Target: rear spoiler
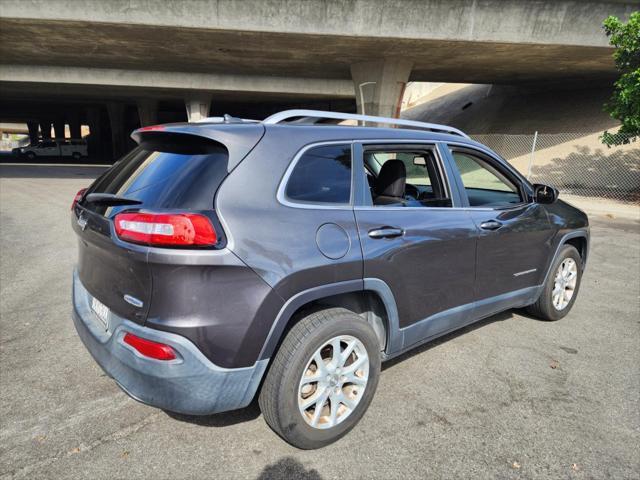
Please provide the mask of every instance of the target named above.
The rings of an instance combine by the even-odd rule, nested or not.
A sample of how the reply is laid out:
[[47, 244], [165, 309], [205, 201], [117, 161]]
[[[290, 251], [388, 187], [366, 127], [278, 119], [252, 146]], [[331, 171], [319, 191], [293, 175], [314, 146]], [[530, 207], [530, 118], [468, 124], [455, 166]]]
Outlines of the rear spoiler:
[[219, 152], [225, 149], [228, 153], [229, 159], [228, 168], [230, 172], [251, 151], [264, 135], [265, 129], [263, 125], [258, 123], [234, 124], [193, 124], [181, 123], [150, 126], [137, 129], [131, 134], [131, 138], [145, 150], [156, 150], [174, 153], [194, 154], [203, 154]]

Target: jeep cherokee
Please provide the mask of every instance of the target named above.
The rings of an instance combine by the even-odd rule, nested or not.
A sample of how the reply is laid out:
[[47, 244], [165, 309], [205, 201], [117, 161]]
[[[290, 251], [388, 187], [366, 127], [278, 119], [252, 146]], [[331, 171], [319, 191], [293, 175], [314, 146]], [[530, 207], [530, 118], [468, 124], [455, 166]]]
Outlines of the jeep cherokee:
[[[139, 145], [74, 198], [71, 221], [79, 241], [79, 260], [73, 276], [73, 319], [80, 337], [99, 365], [134, 399], [166, 410], [191, 415], [207, 415], [247, 406], [256, 395], [267, 424], [288, 442], [304, 449], [318, 448], [341, 438], [360, 420], [373, 398], [382, 362], [435, 338], [507, 309], [524, 307], [545, 321], [563, 318], [575, 302], [588, 253], [589, 232], [587, 215], [561, 200], [553, 187], [532, 184], [493, 151], [451, 127], [397, 119], [301, 110], [278, 113], [259, 123], [225, 116], [200, 122], [141, 127], [131, 135]], [[326, 124], [342, 120], [372, 123], [356, 126]]]

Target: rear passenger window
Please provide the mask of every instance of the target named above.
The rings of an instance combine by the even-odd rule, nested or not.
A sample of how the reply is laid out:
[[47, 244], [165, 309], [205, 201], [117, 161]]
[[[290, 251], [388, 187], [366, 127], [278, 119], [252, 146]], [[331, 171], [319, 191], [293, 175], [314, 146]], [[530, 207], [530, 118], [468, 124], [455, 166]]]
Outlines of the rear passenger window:
[[298, 160], [289, 178], [285, 192], [286, 197], [293, 201], [311, 203], [346, 204], [350, 203], [351, 189], [351, 147], [348, 143], [343, 145], [329, 145], [312, 148], [306, 151]]
[[415, 150], [408, 147], [403, 147], [380, 148], [376, 146], [365, 147], [363, 158], [373, 207], [451, 207], [452, 203], [447, 191], [433, 148], [427, 146], [423, 149]]

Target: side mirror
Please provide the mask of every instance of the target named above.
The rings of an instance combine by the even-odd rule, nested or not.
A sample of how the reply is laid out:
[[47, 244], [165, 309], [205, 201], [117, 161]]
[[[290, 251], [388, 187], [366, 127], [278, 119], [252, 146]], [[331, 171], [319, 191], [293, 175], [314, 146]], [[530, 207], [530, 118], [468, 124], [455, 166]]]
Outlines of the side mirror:
[[534, 184], [534, 198], [535, 202], [542, 204], [551, 204], [557, 201], [559, 195], [559, 191], [555, 188], [547, 185], [541, 184]]

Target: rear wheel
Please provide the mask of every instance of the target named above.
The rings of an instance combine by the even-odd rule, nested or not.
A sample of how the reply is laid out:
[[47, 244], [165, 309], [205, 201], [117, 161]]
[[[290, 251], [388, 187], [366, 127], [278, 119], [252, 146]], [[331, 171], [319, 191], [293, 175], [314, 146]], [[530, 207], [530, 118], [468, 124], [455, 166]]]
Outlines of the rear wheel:
[[35, 159], [35, 154], [32, 152], [27, 152], [26, 155], [27, 159], [30, 160], [30, 161]]
[[337, 440], [350, 431], [364, 414], [372, 399], [377, 386], [380, 369], [380, 349], [376, 334], [371, 326], [359, 316], [343, 308], [332, 308], [308, 315], [297, 323], [286, 336], [267, 375], [259, 397], [260, 407], [269, 426], [290, 444], [303, 449], [319, 448]]
[[74, 152], [72, 155], [73, 159], [76, 160], [76, 161], [81, 159], [81, 154], [78, 152]]
[[567, 315], [571, 309], [576, 299], [581, 281], [582, 269], [582, 260], [576, 248], [570, 245], [563, 245], [551, 268], [539, 299], [527, 309], [530, 313], [544, 320], [557, 320]]

